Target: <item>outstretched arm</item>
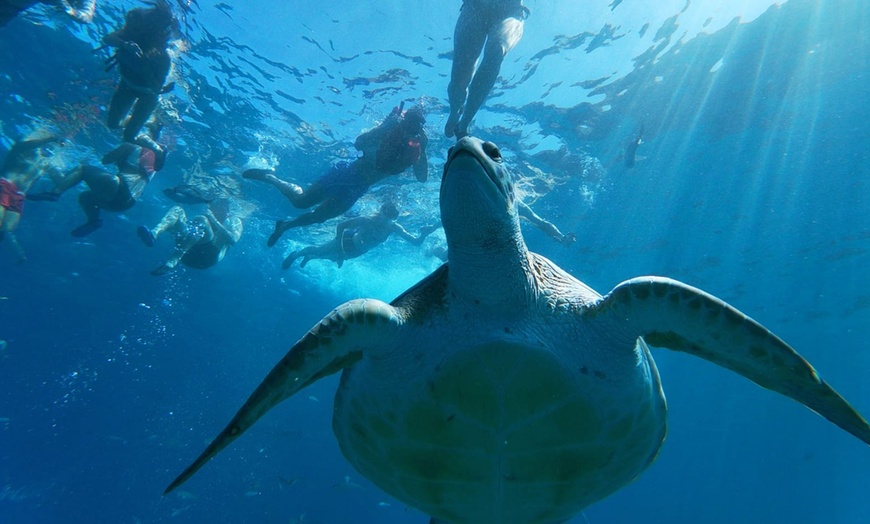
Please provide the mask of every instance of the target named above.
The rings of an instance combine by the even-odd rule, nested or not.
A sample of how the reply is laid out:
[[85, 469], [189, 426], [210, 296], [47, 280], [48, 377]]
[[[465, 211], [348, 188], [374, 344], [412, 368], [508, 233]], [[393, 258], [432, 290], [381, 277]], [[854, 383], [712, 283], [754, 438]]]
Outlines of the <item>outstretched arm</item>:
[[425, 182], [428, 177], [428, 168], [429, 170], [427, 151], [428, 141], [428, 137], [426, 133], [422, 132], [419, 137], [421, 152], [420, 157], [414, 165], [413, 170], [416, 179], [421, 182]]
[[235, 216], [228, 217], [226, 222], [222, 222], [217, 219], [210, 209], [206, 209], [205, 215], [215, 234], [230, 245], [235, 245], [241, 237], [243, 227], [241, 219]]
[[420, 232], [418, 236], [414, 236], [406, 230], [399, 224], [393, 221], [390, 226], [392, 233], [396, 234], [413, 245], [421, 245], [427, 236], [438, 229], [439, 225], [427, 225], [420, 228]]
[[242, 434], [269, 410], [307, 386], [320, 379], [344, 369], [363, 358], [366, 352], [378, 347], [391, 338], [403, 321], [397, 309], [381, 301], [360, 299], [347, 302], [330, 313], [297, 342], [264, 379], [222, 432], [211, 442], [202, 454], [167, 487], [163, 494], [168, 494], [187, 480], [208, 461]]
[[136, 43], [127, 39], [127, 34], [124, 26], [103, 37], [102, 41], [105, 45], [118, 48], [122, 51], [125, 51], [139, 57], [143, 56], [143, 52], [139, 45]]
[[62, 139], [53, 135], [43, 137], [28, 139], [15, 142], [10, 149], [9, 155], [22, 155], [33, 151], [47, 144], [55, 142], [61, 142]]
[[537, 227], [558, 242], [568, 244], [576, 239], [573, 234], [564, 235], [555, 225], [538, 215], [525, 203], [518, 201], [518, 210], [519, 216], [525, 219]]

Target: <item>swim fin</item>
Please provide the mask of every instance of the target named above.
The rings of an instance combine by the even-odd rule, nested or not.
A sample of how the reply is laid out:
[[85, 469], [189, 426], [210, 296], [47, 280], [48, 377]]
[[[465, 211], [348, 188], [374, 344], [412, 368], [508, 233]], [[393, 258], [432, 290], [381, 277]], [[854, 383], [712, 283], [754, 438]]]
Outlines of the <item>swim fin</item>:
[[83, 237], [88, 235], [95, 231], [101, 227], [103, 223], [103, 219], [95, 219], [97, 220], [90, 221], [76, 228], [71, 231], [71, 235], [77, 237]]

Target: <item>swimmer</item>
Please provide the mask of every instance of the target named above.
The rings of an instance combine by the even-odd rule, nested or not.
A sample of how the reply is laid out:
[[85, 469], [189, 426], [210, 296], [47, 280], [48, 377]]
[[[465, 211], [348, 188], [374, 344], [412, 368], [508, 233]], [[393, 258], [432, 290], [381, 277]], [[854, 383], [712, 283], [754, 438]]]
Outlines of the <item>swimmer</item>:
[[[27, 200], [56, 202], [63, 193], [83, 182], [88, 186], [88, 190], [79, 194], [79, 203], [86, 216], [85, 223], [70, 232], [75, 237], [87, 236], [102, 226], [101, 210], [120, 212], [130, 209], [142, 195], [146, 186], [162, 167], [161, 160], [163, 156], [158, 155], [158, 151], [131, 143], [126, 143], [103, 157], [103, 164], [115, 164], [118, 170], [117, 174], [110, 173], [99, 167], [88, 165], [82, 165], [71, 170], [58, 182], [53, 190], [27, 195]], [[149, 139], [152, 143], [158, 139], [161, 127], [155, 120], [148, 125]], [[135, 163], [130, 160], [131, 157], [136, 159]]]
[[178, 23], [166, 0], [155, 0], [150, 8], [134, 8], [127, 12], [124, 26], [102, 38], [105, 45], [118, 49], [109, 62], [110, 66], [117, 64], [120, 75], [120, 80], [109, 106], [107, 124], [110, 129], [120, 128], [125, 117], [129, 116], [123, 126], [123, 141], [135, 142], [141, 129], [157, 106], [160, 94], [172, 86], [164, 84], [170, 71], [171, 59], [167, 50], [170, 37], [178, 28]]
[[305, 189], [275, 176], [274, 171], [261, 169], [249, 169], [242, 174], [244, 178], [265, 182], [275, 187], [285, 195], [296, 208], [305, 209], [317, 206], [314, 210], [303, 214], [291, 220], [279, 220], [266, 245], [273, 246], [288, 229], [326, 221], [347, 211], [376, 183], [390, 176], [399, 174], [411, 167], [418, 182], [425, 182], [428, 176], [427, 137], [424, 127], [425, 118], [421, 107], [415, 106], [403, 111], [400, 105], [378, 126], [358, 136], [355, 142], [356, 147], [363, 155], [352, 162], [339, 162], [327, 173]]
[[19, 264], [27, 260], [25, 252], [19, 243], [14, 232], [18, 226], [23, 213], [25, 194], [36, 180], [42, 176], [60, 176], [60, 171], [50, 160], [51, 154], [45, 146], [52, 143], [61, 142], [56, 136], [46, 136], [34, 137], [14, 143], [7, 154], [0, 170], [0, 242], [8, 238], [10, 246], [18, 258]]
[[171, 232], [175, 242], [175, 248], [171, 256], [160, 266], [151, 272], [152, 275], [165, 275], [174, 270], [180, 262], [191, 268], [204, 269], [214, 266], [223, 259], [228, 249], [239, 241], [243, 231], [243, 225], [240, 217], [229, 213], [229, 200], [222, 199], [209, 206], [205, 213], [189, 219], [181, 206], [173, 206], [152, 230], [143, 225], [137, 229], [137, 234], [146, 246], [153, 247], [156, 243], [158, 237], [167, 232]]
[[[451, 77], [448, 87], [449, 113], [444, 132], [447, 137], [461, 138], [467, 135], [470, 123], [488, 96], [498, 77], [504, 57], [522, 38], [525, 19], [530, 13], [520, 0], [463, 0], [454, 33], [454, 50]], [[478, 65], [478, 58], [482, 51], [483, 56]]]
[[309, 246], [289, 254], [282, 264], [282, 268], [286, 270], [291, 266], [295, 260], [301, 257], [300, 267], [304, 267], [311, 259], [323, 259], [335, 261], [338, 267], [342, 267], [344, 261], [361, 256], [375, 247], [385, 242], [393, 233], [414, 245], [421, 245], [425, 238], [439, 227], [431, 225], [422, 227], [418, 236], [412, 235], [396, 222], [399, 214], [395, 205], [391, 203], [384, 203], [377, 214], [369, 217], [358, 217], [346, 220], [337, 224], [334, 238], [325, 244]]

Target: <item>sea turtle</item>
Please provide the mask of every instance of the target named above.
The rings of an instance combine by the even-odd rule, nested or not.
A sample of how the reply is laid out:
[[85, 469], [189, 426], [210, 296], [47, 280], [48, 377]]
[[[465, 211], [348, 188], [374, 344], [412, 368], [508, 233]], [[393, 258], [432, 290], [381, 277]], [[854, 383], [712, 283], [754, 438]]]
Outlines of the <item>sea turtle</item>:
[[705, 292], [668, 278], [642, 277], [623, 282], [603, 297], [540, 255], [528, 251], [520, 232], [512, 183], [496, 144], [465, 136], [449, 151], [441, 187], [441, 213], [448, 244], [448, 262], [389, 304], [376, 300], [353, 300], [338, 307], [300, 339], [266, 377], [232, 420], [191, 466], [166, 488], [168, 494], [276, 405], [322, 377], [343, 370], [334, 405], [333, 429], [345, 457], [359, 472], [395, 498], [432, 516], [430, 523], [469, 524], [558, 524], [631, 482], [654, 461], [665, 438], [667, 410], [659, 376], [648, 345], [690, 353], [737, 372], [764, 387], [792, 397], [870, 445], [869, 424], [789, 346], [753, 320]]

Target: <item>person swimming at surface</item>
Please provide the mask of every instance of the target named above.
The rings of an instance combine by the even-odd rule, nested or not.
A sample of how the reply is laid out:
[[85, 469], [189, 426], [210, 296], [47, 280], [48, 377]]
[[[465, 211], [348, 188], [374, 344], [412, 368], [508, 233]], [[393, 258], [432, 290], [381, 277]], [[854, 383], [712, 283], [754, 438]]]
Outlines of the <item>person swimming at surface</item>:
[[120, 80], [110, 102], [106, 125], [111, 129], [121, 128], [123, 119], [129, 115], [123, 126], [122, 138], [126, 142], [134, 142], [159, 102], [159, 95], [172, 87], [172, 83], [164, 86], [171, 67], [171, 58], [167, 50], [171, 36], [178, 28], [178, 22], [166, 0], [154, 0], [149, 8], [134, 8], [127, 12], [124, 26], [102, 38], [105, 45], [118, 49], [109, 61], [110, 65], [118, 64]]
[[350, 163], [342, 161], [334, 165], [329, 172], [304, 189], [298, 185], [277, 178], [272, 170], [250, 169], [242, 173], [244, 178], [265, 182], [278, 188], [295, 207], [304, 209], [317, 206], [314, 210], [303, 214], [291, 220], [278, 220], [267, 244], [270, 248], [278, 241], [283, 233], [292, 228], [323, 222], [347, 211], [376, 183], [390, 176], [400, 174], [411, 166], [418, 181], [425, 182], [428, 176], [427, 137], [424, 126], [426, 120], [421, 107], [415, 106], [403, 111], [398, 105], [380, 125], [359, 135], [355, 141], [355, 148], [362, 152], [362, 156]]
[[96, 0], [82, 0], [74, 3], [67, 0], [0, 0], [0, 29], [21, 13], [39, 4], [46, 4], [62, 10], [74, 20], [80, 23], [90, 23], [95, 15], [96, 5]]
[[151, 272], [152, 275], [164, 275], [174, 270], [180, 262], [191, 268], [204, 269], [214, 266], [224, 258], [228, 249], [239, 241], [243, 231], [243, 224], [240, 217], [229, 212], [230, 204], [228, 200], [222, 199], [210, 205], [206, 212], [189, 219], [181, 206], [173, 206], [152, 230], [143, 225], [138, 227], [137, 234], [146, 246], [153, 247], [159, 236], [166, 232], [172, 232], [175, 243], [175, 248], [171, 256], [160, 266]]
[[361, 256], [377, 246], [385, 242], [393, 233], [414, 245], [421, 245], [427, 236], [440, 226], [434, 225], [425, 226], [421, 228], [418, 236], [412, 235], [395, 221], [399, 215], [398, 210], [394, 204], [388, 202], [381, 205], [378, 213], [372, 216], [351, 218], [337, 224], [334, 238], [325, 244], [309, 246], [289, 254], [281, 265], [285, 270], [291, 267], [295, 260], [301, 257], [300, 267], [304, 267], [310, 260], [317, 259], [333, 260], [341, 268], [344, 261]]
[[[71, 170], [58, 182], [53, 190], [26, 195], [28, 200], [56, 202], [63, 193], [83, 182], [88, 186], [88, 190], [79, 194], [79, 203], [86, 216], [86, 223], [70, 231], [73, 236], [82, 237], [90, 234], [102, 226], [101, 210], [120, 212], [130, 209], [142, 195], [146, 186], [163, 166], [157, 152], [150, 148], [130, 143], [126, 143], [103, 157], [102, 164], [115, 164], [118, 170], [117, 174], [110, 173], [99, 167], [88, 165], [81, 165]], [[163, 126], [152, 120], [148, 126], [149, 140], [155, 143]], [[130, 161], [130, 157], [137, 158], [135, 163]]]
[[[522, 4], [522, 0], [464, 0], [454, 29], [454, 50], [451, 77], [448, 87], [449, 113], [444, 132], [447, 137], [461, 138], [467, 135], [470, 123], [488, 96], [498, 77], [504, 57], [522, 38], [525, 20], [530, 11]], [[483, 55], [478, 64], [478, 58], [482, 51]]]
[[11, 248], [18, 257], [19, 264], [27, 260], [26, 253], [20, 245], [14, 232], [19, 224], [23, 213], [25, 194], [36, 180], [43, 176], [60, 176], [60, 171], [50, 160], [51, 154], [46, 151], [45, 146], [62, 140], [57, 137], [36, 134], [30, 138], [14, 143], [7, 154], [0, 170], [0, 242], [8, 238]]

